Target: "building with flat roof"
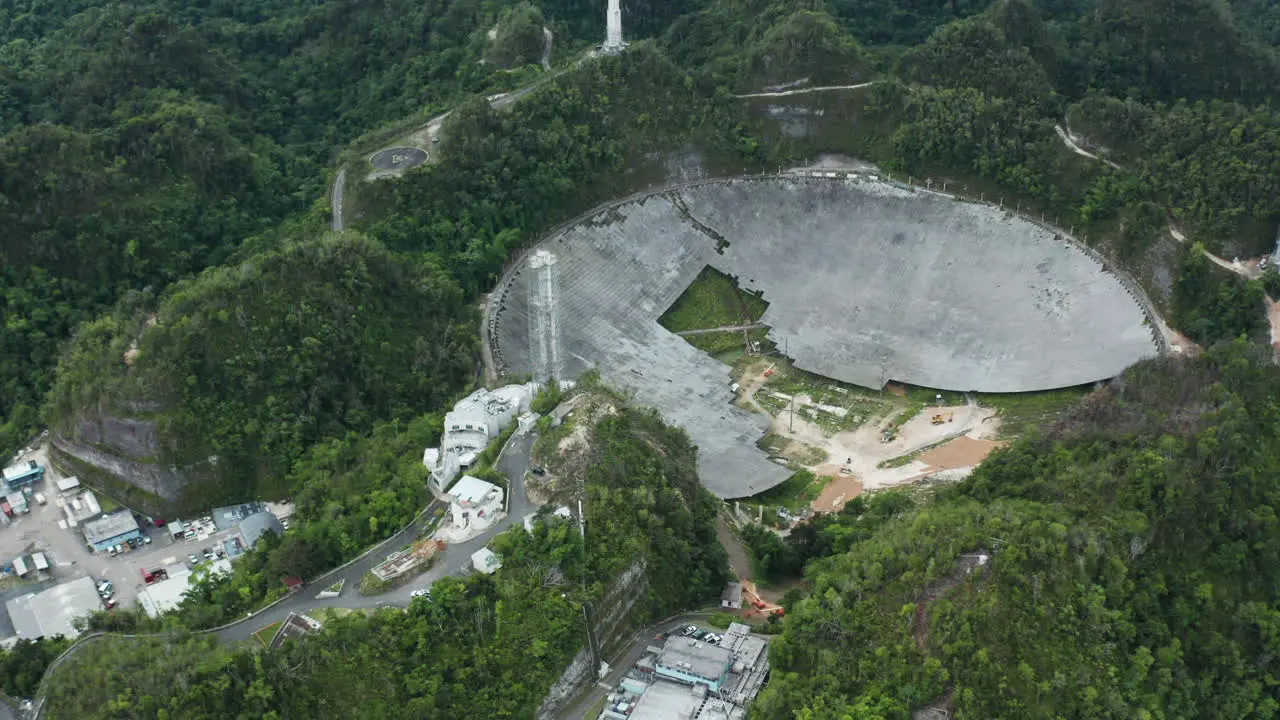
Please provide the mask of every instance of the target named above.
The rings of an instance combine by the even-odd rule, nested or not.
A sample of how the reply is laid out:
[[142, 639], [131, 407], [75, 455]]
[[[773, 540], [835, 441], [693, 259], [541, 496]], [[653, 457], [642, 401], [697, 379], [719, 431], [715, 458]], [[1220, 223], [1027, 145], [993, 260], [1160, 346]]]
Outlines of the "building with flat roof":
[[670, 638], [656, 658], [655, 671], [660, 676], [680, 682], [692, 684], [705, 684], [712, 690], [719, 690], [730, 672], [733, 653], [727, 648], [699, 641], [692, 638]]
[[142, 533], [131, 511], [127, 509], [122, 509], [117, 511], [83, 523], [82, 527], [86, 543], [96, 551], [104, 551], [115, 545], [124, 543], [133, 538], [141, 537]]
[[43, 479], [45, 468], [32, 459], [22, 462], [13, 464], [3, 470], [4, 483], [9, 491], [18, 491]]
[[209, 516], [218, 531], [226, 531], [234, 529], [244, 520], [249, 517], [268, 510], [263, 502], [250, 502], [235, 505], [216, 508], [210, 512]]
[[[743, 720], [750, 704], [759, 692], [769, 672], [766, 638], [752, 633], [748, 625], [732, 622], [717, 644], [698, 643], [687, 637], [670, 637], [663, 648], [650, 646], [621, 681], [616, 691], [608, 696], [606, 706], [599, 716], [602, 720]], [[718, 676], [718, 684], [707, 680], [712, 676]]]
[[471, 465], [482, 450], [522, 413], [527, 412], [539, 388], [535, 382], [518, 385], [509, 385], [490, 391], [481, 387], [457, 403], [445, 416], [444, 431], [439, 448], [429, 448], [424, 451], [423, 462], [437, 488], [443, 491], [460, 472]]
[[491, 574], [502, 567], [501, 559], [497, 554], [487, 548], [482, 548], [471, 555], [473, 568], [477, 571], [486, 574]]
[[721, 604], [721, 608], [734, 609], [740, 609], [742, 606], [742, 586], [740, 582], [729, 582], [722, 593]]
[[[154, 618], [177, 608], [192, 584], [198, 576], [184, 564], [177, 563], [165, 567], [167, 579], [144, 586], [138, 593], [138, 604], [148, 616]], [[230, 561], [224, 558], [207, 565], [209, 574], [232, 574], [232, 567]]]
[[58, 491], [64, 493], [74, 493], [78, 491], [80, 487], [80, 482], [77, 477], [68, 477], [57, 481], [56, 484]]
[[37, 593], [28, 594], [9, 601], [6, 607], [18, 637], [22, 639], [33, 640], [43, 637], [51, 638], [60, 635], [70, 638], [76, 638], [80, 634], [71, 622], [103, 607], [93, 580], [88, 577], [82, 577]]
[[503, 509], [503, 490], [495, 485], [470, 475], [464, 475], [449, 490], [451, 521], [457, 527], [462, 528], [477, 524], [484, 525]]
[[28, 512], [29, 508], [25, 495], [20, 491], [16, 491], [8, 494], [4, 499], [9, 506], [13, 514], [20, 514]]

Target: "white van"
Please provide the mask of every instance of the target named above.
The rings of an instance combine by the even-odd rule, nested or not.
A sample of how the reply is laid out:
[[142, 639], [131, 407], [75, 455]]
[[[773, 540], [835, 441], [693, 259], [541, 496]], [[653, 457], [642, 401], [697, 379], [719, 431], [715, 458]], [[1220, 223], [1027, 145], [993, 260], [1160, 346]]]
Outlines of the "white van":
[[38, 504], [42, 505], [42, 506], [46, 504], [46, 499], [43, 493], [38, 492], [34, 494], [34, 498]]

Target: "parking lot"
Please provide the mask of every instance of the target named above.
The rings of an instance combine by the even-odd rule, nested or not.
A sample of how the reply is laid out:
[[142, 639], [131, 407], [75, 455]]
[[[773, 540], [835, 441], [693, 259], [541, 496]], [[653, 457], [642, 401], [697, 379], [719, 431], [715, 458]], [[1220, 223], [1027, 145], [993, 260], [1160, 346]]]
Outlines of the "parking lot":
[[[34, 592], [46, 587], [50, 581], [61, 583], [87, 575], [97, 580], [110, 579], [115, 587], [115, 601], [122, 607], [134, 607], [140, 587], [144, 587], [142, 572], [178, 563], [190, 564], [189, 555], [194, 554], [203, 562], [203, 551], [220, 545], [233, 531], [205, 534], [202, 540], [174, 540], [165, 527], [156, 528], [143, 520], [139, 526], [151, 542], [112, 556], [105, 552], [94, 553], [85, 542], [80, 526], [69, 528], [63, 508], [71, 499], [58, 493], [57, 482], [64, 476], [48, 464], [43, 447], [22, 457], [46, 466], [45, 478], [33, 490], [46, 497], [46, 505], [37, 503], [32, 495], [27, 514], [16, 514], [9, 524], [0, 525], [0, 566], [11, 566], [15, 557], [39, 551], [46, 553], [50, 566], [48, 571], [31, 570], [20, 586], [4, 589], [4, 597], [22, 596], [24, 587]], [[110, 502], [98, 495], [99, 503]]]

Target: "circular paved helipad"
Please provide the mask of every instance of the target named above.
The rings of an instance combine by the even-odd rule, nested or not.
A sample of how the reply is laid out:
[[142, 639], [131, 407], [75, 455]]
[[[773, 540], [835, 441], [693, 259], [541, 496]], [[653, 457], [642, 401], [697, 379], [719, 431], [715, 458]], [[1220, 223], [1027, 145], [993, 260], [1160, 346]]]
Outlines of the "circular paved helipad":
[[383, 150], [376, 153], [370, 157], [369, 162], [376, 170], [389, 171], [400, 171], [409, 169], [422, 164], [428, 159], [428, 153], [424, 150], [414, 147], [397, 147]]

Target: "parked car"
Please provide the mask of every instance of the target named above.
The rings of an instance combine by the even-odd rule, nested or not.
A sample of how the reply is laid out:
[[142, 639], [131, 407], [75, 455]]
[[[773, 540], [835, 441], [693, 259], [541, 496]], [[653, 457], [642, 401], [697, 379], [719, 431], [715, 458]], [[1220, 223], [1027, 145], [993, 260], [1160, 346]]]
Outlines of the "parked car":
[[214, 559], [215, 555], [214, 550], [207, 548], [203, 550], [203, 555], [205, 559], [210, 560]]
[[150, 536], [143, 536], [142, 540], [144, 544], [151, 544], [152, 540]]
[[693, 638], [696, 640], [700, 640], [704, 638], [709, 632], [703, 629], [697, 629], [693, 634]]
[[199, 563], [200, 559], [193, 553], [189, 553], [188, 556], [189, 561], [194, 565]]
[[116, 544], [114, 547], [116, 554], [124, 552], [124, 546], [121, 544]]
[[693, 635], [698, 629], [695, 625], [688, 625], [683, 629], [682, 635], [686, 637]]
[[108, 551], [110, 556], [114, 556], [118, 554], [117, 546], [109, 546]]
[[411, 592], [411, 598], [424, 597], [430, 598], [430, 590], [426, 588], [421, 588]]

